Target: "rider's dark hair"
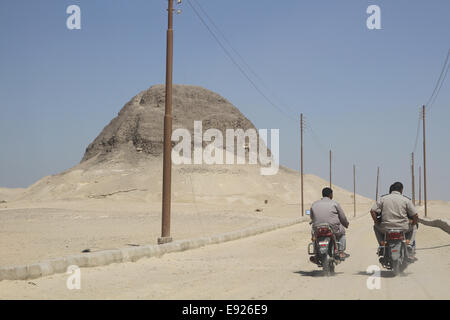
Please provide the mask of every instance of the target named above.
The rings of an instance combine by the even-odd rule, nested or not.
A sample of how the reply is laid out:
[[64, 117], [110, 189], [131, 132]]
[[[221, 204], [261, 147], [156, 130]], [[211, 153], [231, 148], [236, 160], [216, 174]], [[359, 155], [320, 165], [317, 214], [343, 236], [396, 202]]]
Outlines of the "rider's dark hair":
[[323, 189], [322, 192], [322, 196], [325, 197], [330, 197], [333, 193], [332, 189], [327, 187]]
[[403, 184], [400, 182], [395, 182], [395, 183], [391, 185], [390, 189], [390, 193], [394, 191], [396, 191], [402, 193], [403, 191]]

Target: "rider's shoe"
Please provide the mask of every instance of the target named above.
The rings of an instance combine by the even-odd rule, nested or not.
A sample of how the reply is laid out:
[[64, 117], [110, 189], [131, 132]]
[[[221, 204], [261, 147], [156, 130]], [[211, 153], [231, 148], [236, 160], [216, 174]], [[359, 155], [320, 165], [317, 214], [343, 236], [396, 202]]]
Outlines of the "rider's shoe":
[[338, 260], [344, 261], [349, 257], [351, 256], [349, 254], [342, 251], [343, 252], [339, 252], [338, 258], [340, 259]]

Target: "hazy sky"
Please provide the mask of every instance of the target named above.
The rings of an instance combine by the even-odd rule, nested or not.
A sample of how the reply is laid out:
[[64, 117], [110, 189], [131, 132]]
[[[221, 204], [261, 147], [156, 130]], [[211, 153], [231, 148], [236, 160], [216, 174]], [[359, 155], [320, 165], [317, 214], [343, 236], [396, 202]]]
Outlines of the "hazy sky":
[[[381, 165], [381, 193], [385, 193], [393, 180], [403, 181], [406, 187], [405, 193], [410, 194], [410, 155], [414, 146], [420, 105], [425, 104], [434, 89], [450, 44], [450, 1], [374, 0], [321, 1], [285, 0], [198, 0], [233, 45], [265, 83], [255, 78], [256, 83], [274, 102], [288, 106], [284, 112], [297, 119], [290, 120], [270, 105], [229, 60], [184, 0], [181, 15], [175, 16], [174, 83], [200, 85], [219, 93], [233, 103], [259, 128], [280, 128], [281, 164], [299, 170], [299, 113], [304, 112], [308, 126], [315, 130], [316, 140], [309, 130], [305, 137], [305, 171], [328, 179], [328, 150], [331, 146], [335, 155], [333, 183], [352, 190], [352, 166], [356, 163], [358, 192], [373, 198], [375, 194], [376, 168]], [[43, 1], [1, 0], [0, 8], [0, 187], [26, 187], [46, 175], [58, 173], [77, 164], [81, 159], [86, 147], [133, 96], [152, 85], [165, 82], [165, 62], [166, 0], [47, 0]], [[430, 113], [427, 117], [429, 199], [450, 200], [450, 79], [446, 80]], [[73, 3], [81, 7], [81, 30], [68, 30], [66, 8]], [[381, 7], [381, 30], [369, 30], [366, 25], [367, 7], [373, 4]], [[422, 162], [421, 135], [416, 156], [418, 166]]]

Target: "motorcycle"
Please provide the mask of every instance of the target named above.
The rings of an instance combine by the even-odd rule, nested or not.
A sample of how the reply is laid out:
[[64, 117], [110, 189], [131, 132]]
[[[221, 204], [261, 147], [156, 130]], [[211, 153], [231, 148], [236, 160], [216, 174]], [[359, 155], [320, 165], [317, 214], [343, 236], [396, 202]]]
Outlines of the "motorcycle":
[[324, 274], [328, 276], [333, 275], [335, 271], [335, 266], [344, 260], [340, 258], [339, 251], [339, 243], [336, 239], [334, 232], [329, 224], [320, 224], [313, 227], [313, 237], [312, 241], [314, 241], [308, 245], [308, 253], [311, 257], [310, 256], [310, 261], [314, 263], [323, 268]]
[[392, 229], [388, 229], [384, 236], [384, 239], [378, 249], [377, 253], [379, 257], [379, 262], [387, 269], [393, 271], [394, 276], [396, 276], [403, 272], [407, 268], [408, 264], [412, 262], [410, 258], [415, 255], [415, 243], [410, 244], [409, 240], [406, 240], [405, 233], [404, 231]]

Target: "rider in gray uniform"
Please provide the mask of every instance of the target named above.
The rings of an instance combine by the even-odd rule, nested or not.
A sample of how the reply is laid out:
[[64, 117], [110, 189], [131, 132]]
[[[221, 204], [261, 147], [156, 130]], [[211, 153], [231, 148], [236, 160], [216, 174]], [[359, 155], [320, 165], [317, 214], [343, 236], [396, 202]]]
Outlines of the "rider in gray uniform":
[[324, 188], [322, 191], [323, 198], [313, 203], [310, 212], [310, 216], [312, 220], [313, 228], [317, 225], [324, 223], [329, 224], [332, 228], [337, 240], [340, 244], [339, 249], [341, 258], [345, 258], [349, 256], [349, 255], [345, 253], [346, 245], [345, 228], [348, 228], [349, 224], [347, 219], [343, 210], [337, 201], [333, 200], [333, 193], [332, 189], [328, 188]]

